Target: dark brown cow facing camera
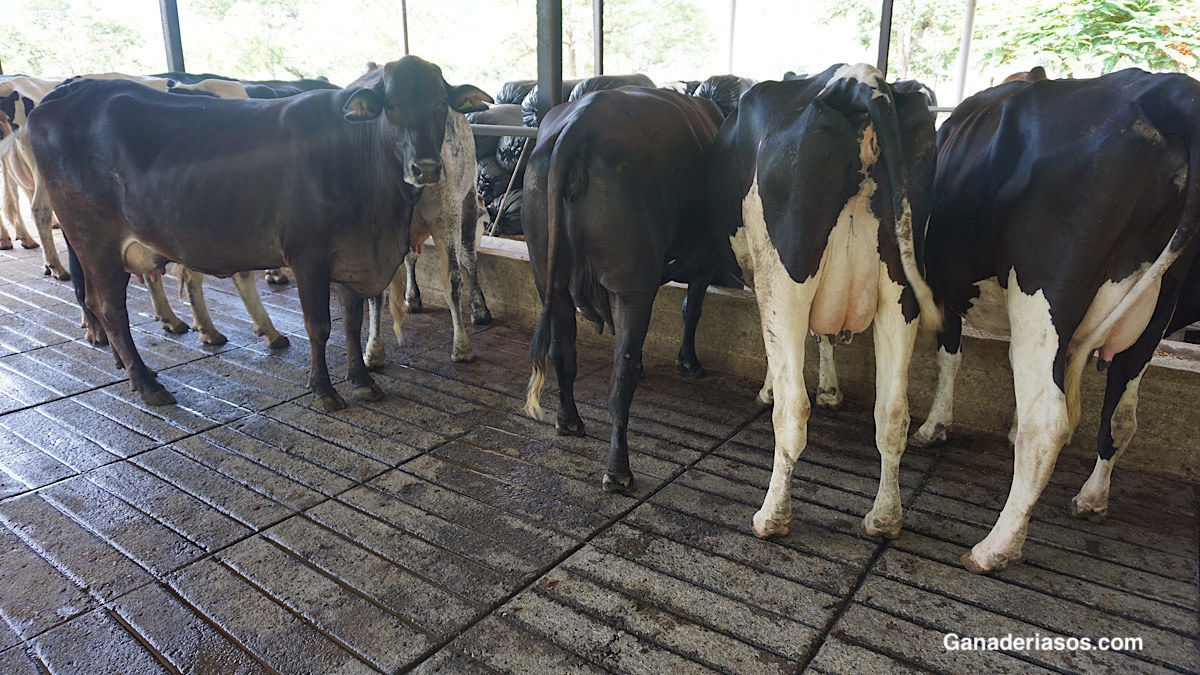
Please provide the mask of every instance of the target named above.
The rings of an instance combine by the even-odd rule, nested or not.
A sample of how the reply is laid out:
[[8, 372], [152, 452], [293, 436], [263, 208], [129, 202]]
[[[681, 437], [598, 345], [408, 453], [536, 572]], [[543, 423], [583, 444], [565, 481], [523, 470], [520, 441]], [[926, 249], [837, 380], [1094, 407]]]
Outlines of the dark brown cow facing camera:
[[279, 100], [230, 100], [173, 96], [131, 82], [90, 80], [73, 83], [48, 95], [29, 118], [32, 146], [69, 245], [76, 288], [94, 343], [106, 332], [116, 358], [145, 402], [156, 406], [175, 402], [143, 362], [133, 343], [126, 306], [128, 275], [156, 272], [169, 260], [206, 274], [226, 276], [242, 271], [287, 266], [294, 270], [312, 355], [309, 384], [321, 409], [336, 410], [346, 405], [329, 380], [324, 351], [330, 331], [330, 281], [341, 283], [350, 379], [356, 399], [377, 400], [383, 395], [364, 366], [360, 341], [363, 297], [375, 297], [389, 284], [408, 249], [410, 220], [420, 187], [437, 183], [444, 174], [440, 154], [448, 111], [484, 94], [474, 87], [446, 85], [438, 66], [408, 55], [386, 66], [375, 87], [317, 91]]

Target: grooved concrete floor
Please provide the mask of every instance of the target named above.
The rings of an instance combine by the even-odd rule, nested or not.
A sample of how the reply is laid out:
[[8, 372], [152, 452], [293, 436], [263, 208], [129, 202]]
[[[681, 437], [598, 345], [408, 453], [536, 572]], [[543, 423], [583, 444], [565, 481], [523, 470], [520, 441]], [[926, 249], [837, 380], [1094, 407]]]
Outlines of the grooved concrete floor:
[[[1024, 564], [990, 578], [969, 575], [956, 559], [991, 528], [1011, 477], [1011, 451], [1002, 440], [966, 436], [937, 451], [908, 451], [901, 469], [906, 531], [893, 542], [877, 542], [858, 533], [877, 486], [878, 465], [869, 410], [814, 414], [793, 488], [796, 523], [785, 538], [765, 542], [750, 535], [750, 517], [762, 501], [772, 462], [771, 420], [753, 401], [757, 383], [715, 372], [698, 383], [677, 378], [669, 364], [650, 363], [635, 398], [630, 436], [638, 490], [630, 496], [599, 490], [607, 433], [608, 352], [583, 348], [577, 389], [590, 437], [567, 440], [519, 413], [527, 374], [527, 330], [499, 324], [471, 331], [477, 362], [450, 364], [448, 312], [439, 309], [407, 319], [405, 346], [389, 345], [388, 366], [376, 377], [389, 397], [328, 416], [307, 407], [308, 350], [295, 290], [263, 291], [277, 326], [291, 336], [292, 348], [272, 353], [253, 333], [229, 282], [208, 283], [209, 306], [230, 344], [204, 348], [194, 334], [165, 335], [151, 318], [144, 289], [130, 288], [140, 352], [180, 403], [163, 409], [143, 407], [107, 354], [83, 342], [70, 286], [41, 276], [39, 251], [0, 252], [0, 649], [0, 673], [246, 673], [301, 672], [542, 673], [587, 672], [871, 673], [1200, 672], [1196, 486], [1118, 469], [1108, 524], [1069, 520], [1064, 509], [1090, 468], [1064, 457], [1034, 515]], [[946, 632], [967, 636], [1135, 637], [1144, 646], [1124, 651], [947, 651]], [[329, 368], [343, 375], [340, 326], [335, 326]]]

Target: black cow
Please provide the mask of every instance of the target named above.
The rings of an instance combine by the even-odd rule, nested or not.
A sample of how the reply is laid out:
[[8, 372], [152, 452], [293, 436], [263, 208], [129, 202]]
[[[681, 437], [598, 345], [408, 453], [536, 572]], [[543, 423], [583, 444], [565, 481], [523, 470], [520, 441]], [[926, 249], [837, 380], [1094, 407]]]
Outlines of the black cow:
[[421, 187], [438, 183], [444, 176], [440, 153], [448, 113], [479, 89], [447, 86], [437, 66], [408, 55], [387, 66], [378, 87], [316, 91], [281, 100], [230, 100], [172, 96], [124, 81], [80, 81], [54, 91], [30, 116], [32, 145], [80, 275], [72, 275], [94, 339], [102, 327], [141, 398], [152, 406], [175, 402], [142, 361], [131, 336], [125, 302], [129, 273], [151, 273], [173, 260], [202, 273], [223, 275], [287, 264], [294, 270], [312, 353], [309, 383], [320, 408], [336, 411], [346, 404], [331, 385], [324, 351], [330, 330], [330, 281], [340, 282], [347, 342], [349, 374], [356, 398], [374, 400], [383, 396], [364, 366], [360, 341], [363, 297], [375, 297], [389, 284], [407, 252], [412, 211]]
[[721, 275], [723, 262], [732, 259], [726, 236], [709, 231], [704, 196], [706, 154], [723, 118], [713, 103], [664, 90], [631, 87], [597, 92], [552, 109], [543, 120], [529, 166], [524, 197], [523, 226], [536, 284], [545, 305], [530, 347], [533, 370], [525, 410], [541, 419], [540, 393], [550, 358], [555, 366], [559, 388], [558, 433], [582, 436], [585, 432], [574, 401], [576, 307], [601, 330], [608, 323], [617, 335], [609, 401], [612, 424], [610, 451], [603, 478], [604, 490], [623, 491], [633, 488], [626, 443], [629, 408], [641, 365], [642, 348], [658, 286], [670, 280], [690, 283], [684, 308], [685, 334], [676, 367], [691, 374], [702, 372], [694, 350], [694, 336], [707, 286], [714, 281], [732, 282], [731, 275]]
[[934, 121], [921, 94], [895, 92], [872, 65], [835, 66], [811, 78], [757, 84], [743, 95], [738, 109], [727, 119], [713, 147], [709, 185], [713, 215], [727, 237], [744, 226], [754, 266], [754, 288], [759, 305], [774, 397], [775, 460], [769, 489], [761, 509], [752, 518], [757, 536], [786, 535], [791, 519], [791, 488], [794, 466], [806, 444], [810, 402], [804, 382], [804, 347], [809, 335], [833, 336], [845, 343], [872, 324], [876, 356], [876, 438], [881, 457], [881, 477], [874, 507], [863, 520], [867, 534], [894, 537], [903, 525], [897, 474], [908, 431], [907, 370], [921, 315], [928, 324], [936, 325], [940, 315], [919, 272], [921, 237], [929, 211], [935, 154]]
[[732, 75], [714, 75], [702, 82], [693, 90], [692, 95], [701, 98], [713, 100], [721, 110], [724, 116], [728, 117], [737, 109], [741, 96], [757, 82], [753, 79]]
[[[1020, 560], [1029, 514], [1048, 481], [1058, 454], [1079, 421], [1079, 384], [1086, 361], [1097, 350], [1102, 366], [1111, 363], [1099, 448], [1102, 465], [1126, 447], [1134, 429], [1133, 409], [1140, 375], [1171, 320], [1184, 274], [1200, 241], [1200, 83], [1183, 75], [1126, 70], [1093, 79], [1014, 82], [986, 90], [964, 101], [939, 130], [935, 204], [927, 236], [928, 282], [948, 315], [938, 339], [939, 385], [929, 418], [913, 437], [921, 445], [943, 437], [950, 422], [954, 376], [961, 359], [961, 317], [993, 333], [1010, 334], [1017, 407], [1014, 480], [1006, 504], [990, 534], [961, 559], [965, 566], [976, 573], [997, 570]], [[1101, 505], [1087, 503], [1087, 486], [1075, 504], [1076, 511], [1098, 510]]]

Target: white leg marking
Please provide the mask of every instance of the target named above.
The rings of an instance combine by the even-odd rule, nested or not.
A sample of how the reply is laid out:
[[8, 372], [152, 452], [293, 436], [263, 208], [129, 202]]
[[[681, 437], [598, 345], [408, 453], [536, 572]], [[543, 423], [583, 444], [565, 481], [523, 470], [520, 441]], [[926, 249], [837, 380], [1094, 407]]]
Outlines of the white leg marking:
[[1111, 420], [1111, 431], [1116, 452], [1108, 461], [1097, 456], [1097, 461], [1092, 473], [1079, 492], [1071, 501], [1068, 512], [1072, 517], [1089, 519], [1095, 521], [1102, 521], [1107, 515], [1111, 473], [1116, 462], [1128, 448], [1137, 427], [1136, 412], [1140, 382], [1145, 370], [1128, 383], [1113, 413]]
[[237, 273], [232, 276], [232, 281], [251, 319], [255, 334], [264, 337], [269, 347], [273, 348], [280, 348], [288, 346], [289, 342], [274, 326], [262, 303], [256, 287], [253, 273], [245, 271]]
[[946, 440], [948, 431], [953, 422], [953, 405], [955, 381], [962, 358], [961, 346], [959, 353], [951, 354], [943, 347], [939, 346], [937, 358], [938, 376], [934, 399], [926, 421], [912, 435], [910, 442], [917, 447], [927, 447]]
[[1011, 328], [1010, 359], [1013, 367], [1019, 423], [1015, 446], [1014, 477], [1007, 501], [997, 521], [988, 536], [963, 557], [963, 564], [974, 573], [1004, 569], [1010, 562], [1020, 562], [1030, 515], [1052, 472], [1058, 455], [1070, 432], [1066, 396], [1053, 379], [1054, 362], [1059, 348], [1059, 337], [1051, 318], [1049, 304], [1041, 290], [1030, 296], [1021, 292], [1014, 270], [1009, 272], [1008, 303]]
[[382, 310], [381, 295], [368, 299], [368, 324], [369, 324], [367, 345], [364, 357], [364, 362], [368, 369], [382, 368], [385, 363], [385, 350], [382, 335]]
[[840, 409], [844, 397], [839, 387], [833, 346], [828, 339], [822, 338], [819, 344], [819, 376], [816, 397], [816, 406], [834, 409]]
[[907, 398], [909, 365], [920, 321], [905, 322], [900, 298], [904, 287], [890, 279], [886, 266], [879, 262], [879, 305], [874, 320], [874, 339], [876, 355], [876, 400], [875, 405], [876, 441], [881, 456], [881, 470], [879, 487], [873, 508], [864, 518], [864, 527], [869, 536], [896, 537], [902, 528], [902, 512], [898, 482], [898, 473], [901, 456], [905, 450], [910, 419]]

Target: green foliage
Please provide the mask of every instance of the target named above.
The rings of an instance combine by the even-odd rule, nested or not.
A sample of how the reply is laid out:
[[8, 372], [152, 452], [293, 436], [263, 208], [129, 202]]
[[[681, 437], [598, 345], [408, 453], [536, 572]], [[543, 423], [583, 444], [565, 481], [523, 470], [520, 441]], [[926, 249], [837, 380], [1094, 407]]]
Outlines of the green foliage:
[[136, 27], [124, 22], [102, 16], [95, 4], [89, 0], [83, 2], [67, 0], [31, 0], [22, 5], [19, 10], [8, 14], [0, 27], [0, 57], [6, 72], [83, 74], [114, 71], [131, 62], [144, 67], [130, 56], [132, 51], [144, 44], [144, 38]]
[[982, 65], [999, 66], [1021, 61], [1038, 61], [1063, 72], [1084, 71], [1109, 72], [1119, 67], [1136, 66], [1159, 71], [1193, 71], [1198, 65], [1195, 52], [1200, 46], [1200, 8], [1195, 1], [1159, 0], [1079, 0], [1049, 3], [1044, 0], [1029, 0], [1017, 3], [1006, 0], [981, 11], [975, 34], [980, 37]]
[[[889, 79], [917, 79], [931, 85], [949, 79], [952, 66], [958, 56], [963, 10], [963, 0], [895, 0], [892, 12], [892, 34], [888, 61]], [[879, 33], [881, 4], [880, 0], [825, 0], [821, 23], [828, 24], [832, 19], [846, 17], [855, 18], [859, 30], [858, 41], [865, 47], [877, 44]]]

